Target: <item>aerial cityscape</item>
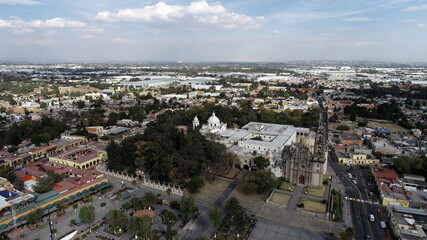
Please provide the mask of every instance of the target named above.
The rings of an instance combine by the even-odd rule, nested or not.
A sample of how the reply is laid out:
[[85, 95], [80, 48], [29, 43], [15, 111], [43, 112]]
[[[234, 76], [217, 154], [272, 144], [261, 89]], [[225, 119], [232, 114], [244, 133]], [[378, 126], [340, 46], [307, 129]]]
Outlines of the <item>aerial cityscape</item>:
[[0, 189], [0, 239], [35, 240], [110, 240], [114, 239], [189, 240], [217, 239], [222, 240], [353, 240], [427, 240], [427, 50], [427, 3], [422, 0], [335, 1], [315, 0], [293, 2], [274, 0], [197, 1], [193, 0], [137, 1], [0, 0]]

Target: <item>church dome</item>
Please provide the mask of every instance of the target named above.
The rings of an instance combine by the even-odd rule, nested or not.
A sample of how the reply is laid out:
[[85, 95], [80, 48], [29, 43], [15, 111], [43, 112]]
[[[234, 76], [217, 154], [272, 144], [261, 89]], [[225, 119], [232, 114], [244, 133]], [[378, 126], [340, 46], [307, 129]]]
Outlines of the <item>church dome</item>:
[[216, 117], [214, 112], [213, 112], [211, 117], [209, 117], [208, 122], [207, 120], [208, 124], [217, 125], [215, 124], [220, 124], [220, 121], [218, 117]]

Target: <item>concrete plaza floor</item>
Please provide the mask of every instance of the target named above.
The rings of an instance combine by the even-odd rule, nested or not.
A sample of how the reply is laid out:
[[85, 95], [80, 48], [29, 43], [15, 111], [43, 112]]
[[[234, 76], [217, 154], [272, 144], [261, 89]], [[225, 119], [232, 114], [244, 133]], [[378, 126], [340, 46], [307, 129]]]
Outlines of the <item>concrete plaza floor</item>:
[[321, 234], [313, 232], [284, 225], [275, 223], [270, 221], [263, 220], [259, 220], [251, 234], [249, 238], [251, 240], [305, 240], [309, 239], [314, 240], [321, 240], [325, 237]]

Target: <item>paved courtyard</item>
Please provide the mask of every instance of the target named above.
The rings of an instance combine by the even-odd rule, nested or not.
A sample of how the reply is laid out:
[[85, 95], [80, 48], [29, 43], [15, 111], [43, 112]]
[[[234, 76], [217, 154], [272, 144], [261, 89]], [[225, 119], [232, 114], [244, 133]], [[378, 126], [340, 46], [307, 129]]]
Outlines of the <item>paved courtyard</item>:
[[321, 240], [325, 238], [321, 234], [312, 232], [305, 230], [291, 227], [282, 225], [268, 221], [260, 219], [256, 225], [249, 238], [251, 240], [305, 240], [309, 239], [314, 240]]

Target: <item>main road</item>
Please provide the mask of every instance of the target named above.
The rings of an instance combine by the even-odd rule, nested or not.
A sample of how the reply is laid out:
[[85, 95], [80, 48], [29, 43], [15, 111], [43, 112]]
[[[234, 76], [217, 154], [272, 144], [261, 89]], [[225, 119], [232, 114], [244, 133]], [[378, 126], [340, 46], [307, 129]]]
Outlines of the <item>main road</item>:
[[[355, 178], [359, 180], [356, 184], [347, 177], [347, 172], [345, 168], [337, 163], [338, 162], [330, 144], [328, 144], [328, 161], [330, 165], [344, 185], [346, 190], [345, 195], [346, 199], [355, 199], [353, 200], [349, 200], [349, 202], [355, 235], [355, 240], [361, 240], [369, 238], [376, 240], [381, 240], [386, 239], [384, 230], [380, 228], [379, 221], [383, 219], [382, 212], [385, 212], [384, 208], [372, 203], [368, 196], [369, 188], [367, 173], [358, 167], [353, 169], [356, 174]], [[315, 96], [322, 111], [320, 121], [325, 127], [326, 133], [329, 133], [328, 124], [328, 119], [326, 110], [323, 108], [323, 104], [321, 98], [317, 96], [317, 92], [313, 91], [314, 96]], [[369, 221], [369, 214], [375, 214], [375, 221]]]

